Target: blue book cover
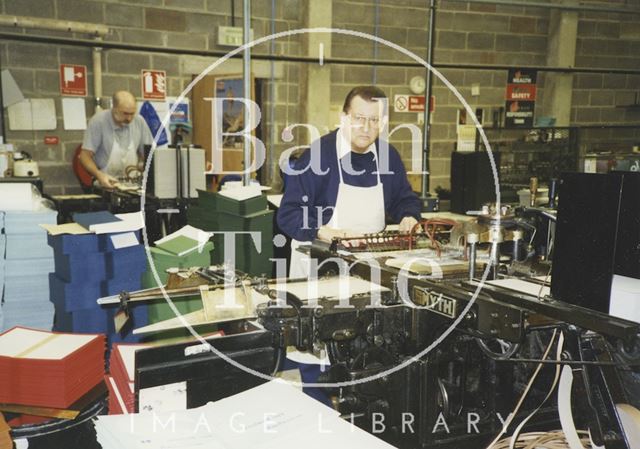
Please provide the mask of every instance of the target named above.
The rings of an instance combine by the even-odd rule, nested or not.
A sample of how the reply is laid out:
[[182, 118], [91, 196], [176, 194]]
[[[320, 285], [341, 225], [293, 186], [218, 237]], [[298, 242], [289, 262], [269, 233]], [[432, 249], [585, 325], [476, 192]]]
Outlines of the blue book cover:
[[99, 212], [76, 213], [72, 215], [73, 220], [77, 223], [89, 230], [91, 226], [97, 224], [110, 223], [117, 222], [122, 220], [110, 212], [106, 211], [97, 211]]
[[57, 253], [55, 256], [55, 270], [50, 270], [55, 272], [58, 277], [67, 282], [84, 282], [99, 281], [107, 279], [106, 262], [106, 258], [104, 253], [75, 254], [66, 255]]
[[55, 253], [67, 255], [77, 253], [81, 254], [92, 253], [100, 252], [98, 235], [92, 234], [75, 235], [71, 234], [61, 234], [56, 236], [50, 235], [47, 236], [49, 246], [51, 246]]

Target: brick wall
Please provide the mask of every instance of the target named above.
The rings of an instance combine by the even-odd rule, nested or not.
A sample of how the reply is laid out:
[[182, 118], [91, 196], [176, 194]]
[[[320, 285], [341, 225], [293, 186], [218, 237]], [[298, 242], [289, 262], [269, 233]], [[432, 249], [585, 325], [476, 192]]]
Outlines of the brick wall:
[[[216, 45], [218, 25], [232, 26], [231, 0], [0, 0], [0, 13], [107, 24], [112, 31], [106, 40], [118, 42], [195, 50], [230, 50]], [[458, 63], [519, 65], [542, 65], [546, 64], [550, 10], [530, 7], [464, 3], [442, 0], [437, 3], [435, 64]], [[380, 0], [377, 12], [374, 0], [345, 0], [333, 2], [332, 27], [373, 34], [376, 14], [379, 18], [378, 36], [424, 57], [426, 53], [428, 19], [427, 0]], [[92, 91], [91, 50], [86, 48], [10, 41], [0, 42], [0, 62], [3, 69], [9, 69], [27, 98], [55, 98], [58, 112], [61, 106], [58, 90], [58, 65], [63, 62], [89, 66], [89, 95], [87, 99], [87, 115], [93, 114]], [[579, 13], [576, 66], [640, 69], [640, 54], [635, 50], [640, 36], [636, 29], [638, 16], [601, 13]], [[576, 125], [599, 123], [636, 124], [640, 123], [640, 109], [620, 107], [633, 102], [640, 87], [640, 75], [603, 74], [575, 74], [571, 121]], [[105, 96], [124, 87], [140, 97], [140, 68], [164, 69], [168, 76], [168, 95], [177, 96], [197, 73], [216, 59], [197, 56], [105, 50], [103, 57], [103, 87]], [[294, 142], [282, 142], [281, 131], [288, 124], [305, 122], [304, 91], [305, 63], [276, 62], [275, 97], [271, 97], [271, 86], [267, 78], [263, 84], [263, 135], [267, 149], [278, 155], [284, 148], [307, 143], [308, 134], [300, 130], [294, 133]], [[7, 139], [39, 160], [48, 193], [75, 192], [79, 189], [69, 166], [73, 151], [82, 140], [82, 132], [63, 130], [60, 115], [56, 132], [19, 132], [7, 130]], [[390, 96], [409, 93], [408, 83], [412, 76], [425, 74], [422, 68], [333, 64], [329, 66], [331, 83], [330, 104], [335, 113], [341, 106], [346, 92], [354, 85], [376, 81]], [[450, 157], [456, 137], [456, 112], [462, 105], [437, 77], [434, 82], [436, 105], [431, 133], [431, 188], [449, 186]], [[493, 111], [504, 106], [506, 71], [447, 69], [441, 72], [460, 92], [473, 108], [483, 108], [488, 119]], [[358, 37], [334, 34], [329, 54], [335, 58], [372, 59], [376, 51], [380, 60], [411, 61], [407, 56], [392, 48]], [[305, 27], [304, 0], [275, 0], [275, 32]], [[271, 34], [271, 0], [253, 0], [252, 22], [255, 38]], [[275, 40], [275, 53], [279, 55], [305, 55], [305, 38], [301, 34]], [[411, 136], [406, 130], [392, 135], [391, 142], [399, 148], [407, 167], [411, 164]], [[606, 139], [622, 142], [621, 147], [640, 138], [635, 129], [606, 133], [606, 138], [598, 137], [598, 146]], [[392, 127], [405, 123], [419, 124], [417, 114], [392, 113], [389, 120]], [[4, 31], [38, 35], [68, 36], [68, 33], [0, 28]], [[58, 134], [61, 144], [51, 146], [43, 145], [44, 135]], [[242, 25], [242, 1], [235, 1], [236, 25]], [[254, 54], [269, 54], [271, 45], [267, 42], [254, 48]], [[544, 97], [545, 73], [539, 73], [539, 96]], [[472, 84], [480, 84], [480, 95], [471, 97]], [[584, 151], [592, 150], [588, 138], [582, 142]], [[328, 124], [317, 124], [321, 130]]]

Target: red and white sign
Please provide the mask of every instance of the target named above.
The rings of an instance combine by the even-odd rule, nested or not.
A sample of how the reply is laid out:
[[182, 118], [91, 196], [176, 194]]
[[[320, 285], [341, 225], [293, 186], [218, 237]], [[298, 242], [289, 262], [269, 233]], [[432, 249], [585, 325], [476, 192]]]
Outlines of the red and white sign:
[[[424, 112], [425, 108], [425, 96], [413, 95], [403, 95], [399, 94], [394, 96], [394, 112]], [[431, 95], [429, 108], [430, 112], [433, 112], [435, 108], [435, 97]]]
[[57, 136], [44, 136], [44, 144], [49, 145], [55, 145], [59, 144], [59, 137]]
[[60, 64], [60, 91], [62, 95], [85, 96], [87, 95], [87, 67], [83, 65]]
[[143, 98], [146, 99], [156, 99], [164, 100], [166, 96], [166, 72], [157, 70], [142, 70], [141, 78]]
[[536, 84], [508, 84], [507, 87], [506, 100], [525, 101], [536, 101]]

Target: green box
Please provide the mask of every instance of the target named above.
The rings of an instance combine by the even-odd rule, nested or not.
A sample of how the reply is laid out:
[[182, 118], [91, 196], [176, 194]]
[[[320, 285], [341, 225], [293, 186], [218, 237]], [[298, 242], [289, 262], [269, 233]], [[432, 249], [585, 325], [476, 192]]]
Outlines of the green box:
[[198, 190], [199, 200], [198, 205], [207, 209], [229, 213], [237, 215], [247, 215], [256, 213], [268, 209], [268, 202], [266, 196], [262, 195], [241, 201], [235, 200], [213, 192]]

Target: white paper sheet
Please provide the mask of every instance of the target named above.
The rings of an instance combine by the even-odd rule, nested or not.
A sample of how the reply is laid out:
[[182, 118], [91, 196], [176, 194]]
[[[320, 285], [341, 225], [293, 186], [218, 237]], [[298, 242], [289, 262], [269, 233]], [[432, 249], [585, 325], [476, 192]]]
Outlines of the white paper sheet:
[[519, 292], [524, 293], [538, 297], [544, 297], [550, 295], [550, 288], [547, 286], [542, 286], [538, 284], [519, 279], [501, 279], [497, 280], [486, 281], [487, 284], [502, 287]]
[[175, 238], [179, 236], [183, 236], [187, 237], [196, 241], [201, 245], [205, 245], [213, 234], [212, 232], [207, 232], [197, 228], [190, 225], [186, 225], [180, 229], [154, 242], [156, 245], [160, 245]]
[[141, 389], [139, 392], [139, 410], [142, 412], [165, 412], [183, 410], [187, 410], [187, 383], [184, 381], [165, 385]]
[[[239, 201], [242, 201], [262, 195], [261, 189], [259, 185], [249, 185], [247, 186], [240, 186], [229, 188], [224, 188], [218, 193], [222, 196]], [[226, 185], [230, 183], [225, 183]]]
[[126, 232], [138, 230], [144, 227], [144, 221], [142, 212], [134, 212], [130, 213], [116, 214], [115, 216], [121, 220], [121, 221], [91, 225], [89, 230], [96, 234], [113, 233]]
[[144, 349], [149, 347], [149, 345], [139, 344], [141, 345], [130, 345], [118, 345], [117, 349], [119, 352], [123, 362], [129, 380], [132, 381], [134, 380], [135, 370], [135, 352], [140, 349]]
[[121, 448], [135, 449], [142, 448], [164, 448], [183, 449], [208, 448], [243, 449], [256, 447], [278, 449], [303, 447], [307, 449], [317, 449], [331, 447], [365, 447], [369, 449], [392, 448], [387, 443], [341, 419], [336, 411], [311, 398], [297, 389], [280, 381], [272, 381], [257, 387], [199, 408], [171, 413], [143, 413], [129, 416], [115, 415], [98, 417], [96, 424], [98, 440], [104, 449]]
[[2, 183], [0, 186], [0, 210], [6, 211], [29, 210], [33, 210], [33, 205], [34, 201], [33, 194], [32, 185], [28, 183]]
[[12, 357], [19, 355], [24, 358], [54, 360], [61, 359], [65, 357], [91, 341], [97, 336], [89, 335], [56, 334], [24, 328], [15, 328], [0, 337], [0, 355]]
[[115, 249], [120, 249], [138, 245], [139, 242], [135, 233], [133, 232], [129, 232], [121, 234], [117, 234], [110, 237], [113, 245]]
[[108, 380], [115, 395], [120, 408], [124, 414], [128, 414], [127, 408], [120, 392], [113, 377], [109, 376], [108, 375]]
[[303, 282], [290, 282], [280, 285], [269, 285], [277, 290], [286, 291], [296, 296], [303, 301], [323, 297], [331, 299], [347, 299], [356, 295], [389, 291], [389, 289], [380, 285], [358, 278], [347, 276], [339, 276], [339, 277], [315, 280], [311, 280]]
[[613, 316], [633, 321], [640, 323], [640, 279], [636, 279], [618, 275], [613, 276], [610, 298], [609, 314]]
[[29, 131], [34, 130], [55, 130], [57, 126], [55, 103], [53, 99], [26, 99], [8, 107], [9, 123], [9, 128], [14, 131], [25, 130]]
[[85, 130], [87, 126], [86, 110], [85, 105], [85, 98], [62, 98], [63, 121], [65, 130]]
[[267, 195], [267, 198], [268, 202], [275, 206], [277, 208], [279, 208], [283, 197], [283, 194], [275, 194], [273, 195]]

